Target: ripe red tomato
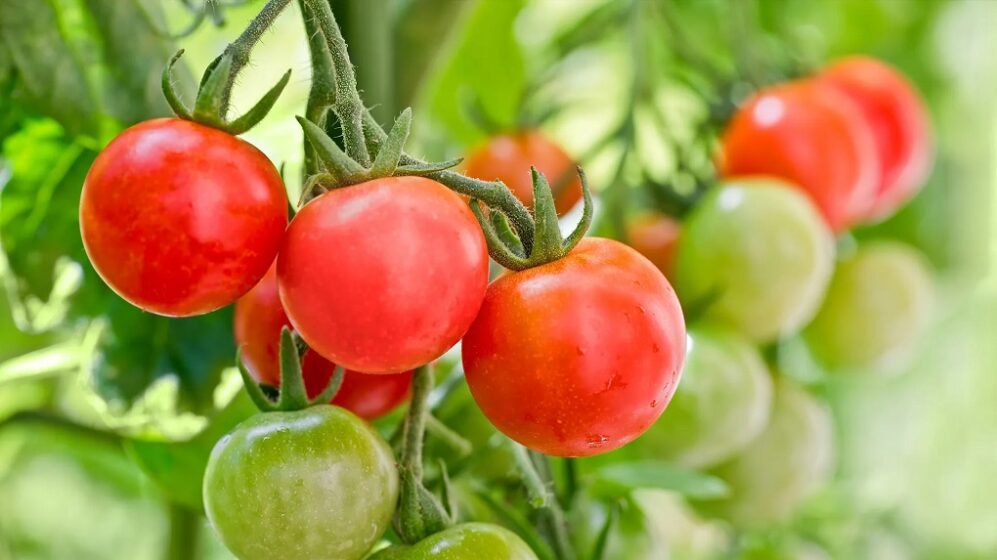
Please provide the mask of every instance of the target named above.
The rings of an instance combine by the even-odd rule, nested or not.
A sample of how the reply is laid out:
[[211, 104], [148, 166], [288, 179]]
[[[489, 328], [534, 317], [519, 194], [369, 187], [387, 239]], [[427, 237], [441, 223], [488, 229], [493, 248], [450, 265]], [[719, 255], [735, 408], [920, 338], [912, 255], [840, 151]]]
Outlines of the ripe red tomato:
[[499, 179], [506, 184], [513, 194], [528, 207], [532, 208], [533, 198], [533, 187], [530, 169], [532, 165], [547, 178], [555, 194], [555, 205], [558, 215], [566, 214], [582, 197], [581, 181], [575, 170], [575, 162], [561, 147], [538, 131], [533, 130], [495, 136], [473, 151], [465, 160], [464, 172], [469, 176], [488, 181]]
[[627, 224], [626, 233], [627, 244], [643, 255], [662, 271], [667, 277], [671, 277], [677, 248], [681, 232], [681, 224], [672, 217], [653, 211], [638, 215]]
[[883, 170], [875, 199], [868, 217], [873, 219], [886, 217], [916, 193], [923, 185], [931, 168], [933, 156], [927, 112], [916, 90], [901, 74], [887, 64], [868, 57], [855, 56], [840, 61], [826, 69], [819, 77], [820, 81], [847, 96], [854, 102], [870, 125], [874, 134], [875, 145]]
[[80, 206], [81, 233], [88, 257], [103, 280], [124, 299], [145, 310], [166, 316], [190, 316], [206, 313], [232, 303], [259, 282], [276, 256], [287, 224], [287, 198], [281, 178], [267, 157], [252, 145], [222, 131], [185, 120], [159, 119], [141, 123], [122, 132], [98, 155], [89, 172], [82, 191]]
[[[265, 277], [249, 292], [236, 303], [234, 315], [234, 329], [236, 341], [242, 351], [242, 358], [248, 370], [258, 382], [276, 386], [280, 385], [279, 352], [279, 341], [282, 328], [290, 325], [279, 300], [275, 266], [270, 268]], [[347, 370], [340, 389], [331, 403], [348, 409], [362, 418], [373, 420], [389, 412], [408, 398], [411, 384], [411, 372], [391, 375], [371, 375]], [[309, 398], [313, 398], [322, 392], [334, 373], [335, 365], [309, 349], [302, 361], [302, 372]]]
[[291, 323], [309, 346], [331, 361], [357, 371], [380, 373], [405, 371], [433, 361], [460, 339], [476, 316], [487, 287], [489, 260], [484, 236], [471, 211], [458, 195], [435, 182], [421, 177], [389, 177], [327, 192], [304, 206], [290, 224], [276, 265], [280, 297]]
[[767, 175], [785, 179], [806, 191], [834, 231], [839, 232], [866, 216], [873, 201], [881, 172], [875, 149], [872, 131], [858, 109], [847, 97], [828, 88], [815, 86], [813, 82], [793, 82], [764, 89], [755, 94], [733, 117], [722, 137], [721, 172], [724, 176]]
[[590, 238], [583, 240], [567, 257], [541, 266], [504, 275], [491, 284], [477, 318], [462, 342], [464, 371], [474, 399], [491, 422], [506, 435], [531, 449], [557, 456], [588, 456], [616, 449], [640, 435], [661, 415], [675, 390], [685, 353], [686, 336], [681, 307], [670, 285], [655, 266], [631, 248], [610, 239]]

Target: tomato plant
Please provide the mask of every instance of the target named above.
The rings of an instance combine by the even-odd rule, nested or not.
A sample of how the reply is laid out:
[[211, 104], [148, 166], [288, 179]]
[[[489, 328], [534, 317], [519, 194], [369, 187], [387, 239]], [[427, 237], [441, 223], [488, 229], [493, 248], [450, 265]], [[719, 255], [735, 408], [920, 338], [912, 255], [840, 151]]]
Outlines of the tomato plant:
[[678, 292], [685, 305], [703, 307], [704, 319], [734, 328], [753, 341], [763, 342], [792, 333], [811, 319], [819, 307], [832, 271], [834, 249], [831, 234], [809, 201], [789, 185], [777, 180], [755, 178], [728, 181], [707, 194], [687, 218], [677, 260], [675, 279]]
[[882, 172], [871, 128], [858, 109], [842, 94], [807, 81], [790, 83], [762, 89], [749, 99], [735, 114], [723, 135], [720, 168], [724, 176], [767, 175], [781, 178], [805, 190], [833, 230], [838, 233], [865, 217], [871, 209]]
[[359, 560], [387, 528], [398, 497], [398, 477], [393, 456], [386, 443], [367, 424], [343, 409], [328, 405], [320, 405], [293, 412], [270, 412], [251, 417], [219, 441], [212, 453], [204, 479], [205, 510], [213, 527], [227, 547], [243, 560], [281, 558], [308, 560], [327, 557]]
[[856, 253], [838, 264], [821, 310], [805, 333], [810, 347], [824, 364], [837, 368], [870, 368], [887, 369], [904, 361], [925, 329], [933, 301], [933, 284], [930, 271], [923, 257], [910, 247], [894, 242], [878, 241], [860, 247]]
[[490, 286], [480, 312], [464, 339], [462, 349], [465, 374], [473, 396], [487, 417], [506, 435], [528, 447], [551, 455], [584, 456], [607, 452], [633, 440], [660, 416], [675, 390], [685, 351], [685, 331], [682, 313], [673, 290], [658, 269], [632, 249], [612, 240], [587, 238], [561, 260], [502, 276]]
[[[280, 330], [290, 324], [279, 300], [275, 266], [271, 268], [262, 280], [235, 304], [234, 327], [236, 341], [240, 348], [242, 358], [247, 368], [257, 381], [275, 387], [280, 386], [279, 355]], [[363, 418], [370, 420], [384, 415], [402, 403], [408, 397], [411, 380], [411, 372], [386, 375], [370, 375], [353, 371], [346, 371], [341, 386], [331, 403], [346, 408]], [[302, 370], [307, 393], [310, 398], [316, 397], [328, 383], [336, 366], [312, 350], [308, 350], [302, 360]]]
[[911, 197], [923, 186], [931, 167], [933, 155], [927, 111], [914, 87], [897, 71], [886, 64], [870, 57], [854, 56], [839, 61], [826, 68], [819, 76], [819, 81], [847, 96], [859, 109], [874, 133], [875, 147], [883, 171], [868, 218], [881, 219], [888, 216]]
[[784, 521], [796, 511], [804, 500], [809, 497], [826, 482], [832, 473], [834, 446], [831, 415], [826, 406], [804, 390], [787, 379], [781, 379], [776, 383], [772, 411], [767, 425], [761, 434], [739, 455], [714, 469], [714, 473], [724, 479], [730, 487], [731, 496], [702, 504], [704, 511], [727, 518], [738, 526], [759, 527]]
[[567, 213], [582, 197], [582, 187], [575, 170], [575, 162], [559, 145], [535, 129], [494, 136], [470, 153], [464, 163], [465, 172], [470, 176], [485, 180], [502, 180], [519, 200], [529, 207], [533, 205], [533, 190], [530, 168], [534, 167], [548, 178], [554, 191], [556, 208], [559, 215]]
[[721, 329], [699, 328], [690, 330], [689, 351], [680, 384], [672, 401], [657, 422], [628, 448], [629, 453], [646, 458], [667, 458], [690, 467], [708, 467], [729, 459], [744, 449], [766, 426], [772, 402], [772, 382], [767, 368], [758, 351], [738, 335]]
[[481, 229], [460, 197], [432, 180], [416, 177], [396, 177], [375, 180], [324, 194], [303, 207], [290, 224], [276, 265], [281, 300], [291, 323], [309, 345], [327, 359], [352, 370], [374, 373], [406, 371], [439, 357], [463, 336], [479, 309], [488, 281], [488, 255]]
[[537, 560], [536, 556], [523, 540], [514, 533], [497, 525], [482, 523], [468, 523], [458, 525], [433, 535], [411, 546], [388, 548], [373, 555], [370, 560]]
[[80, 202], [80, 227], [89, 260], [106, 283], [125, 300], [147, 311], [170, 316], [200, 315], [230, 304], [256, 284], [276, 257], [287, 222], [287, 203], [282, 180], [269, 160], [252, 145], [219, 130], [180, 119], [159, 119], [140, 123], [119, 134], [96, 158], [84, 184]]

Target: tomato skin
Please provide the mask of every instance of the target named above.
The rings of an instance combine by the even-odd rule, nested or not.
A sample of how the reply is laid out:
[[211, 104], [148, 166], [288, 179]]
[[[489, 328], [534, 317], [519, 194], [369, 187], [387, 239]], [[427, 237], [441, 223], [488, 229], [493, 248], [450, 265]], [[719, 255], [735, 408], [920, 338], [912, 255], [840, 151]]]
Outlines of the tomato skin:
[[551, 455], [579, 457], [608, 452], [634, 439], [658, 418], [674, 392], [685, 353], [686, 336], [681, 307], [668, 281], [648, 260], [629, 247], [608, 239], [586, 238], [565, 258], [544, 265], [504, 275], [491, 284], [480, 312], [462, 343], [464, 372], [473, 397], [489, 420], [503, 433], [527, 447]]
[[626, 233], [627, 244], [636, 250], [658, 267], [667, 278], [672, 278], [674, 262], [681, 233], [681, 225], [675, 218], [656, 212], [645, 212], [627, 222]]
[[398, 479], [395, 461], [387, 444], [369, 425], [343, 409], [326, 404], [294, 412], [277, 412], [258, 414], [245, 421], [217, 443], [209, 460], [204, 480], [205, 511], [222, 542], [241, 560], [335, 558], [347, 560], [360, 560], [387, 528], [395, 508], [398, 494]]
[[889, 65], [869, 57], [855, 56], [840, 60], [823, 71], [818, 78], [820, 82], [838, 91], [853, 101], [872, 128], [877, 152], [883, 171], [872, 207], [867, 217], [871, 219], [885, 218], [914, 195], [923, 185], [931, 169], [934, 155], [931, 143], [928, 113], [915, 88], [903, 75]]
[[389, 373], [409, 370], [434, 360], [461, 339], [476, 315], [487, 287], [489, 260], [484, 236], [473, 214], [459, 196], [434, 181], [416, 176], [378, 179], [325, 193], [302, 208], [289, 227], [276, 265], [280, 297], [290, 321], [310, 347], [329, 360], [353, 370], [374, 373]]
[[861, 369], [896, 370], [896, 366], [904, 366], [928, 324], [934, 299], [934, 288], [930, 269], [923, 256], [911, 247], [896, 242], [878, 241], [860, 247], [855, 254], [839, 262], [822, 307], [805, 332], [808, 345], [824, 366], [836, 369]]
[[512, 532], [497, 525], [485, 523], [463, 523], [434, 534], [411, 546], [396, 546], [380, 551], [372, 556], [369, 560], [537, 560], [537, 556], [522, 539]]
[[683, 466], [699, 469], [712, 466], [729, 459], [750, 445], [766, 426], [772, 403], [773, 384], [767, 366], [758, 350], [737, 334], [725, 329], [699, 327], [690, 331], [690, 344], [681, 382], [668, 408], [651, 428], [620, 452], [645, 459], [667, 459]]
[[228, 305], [254, 286], [276, 257], [287, 223], [287, 198], [280, 176], [266, 156], [252, 145], [222, 131], [181, 119], [159, 119], [140, 123], [122, 132], [96, 157], [83, 186], [80, 207], [80, 228], [86, 252], [96, 271], [112, 290], [135, 306], [160, 315], [181, 317], [203, 314]]
[[[236, 303], [234, 315], [234, 334], [241, 351], [241, 357], [248, 370], [258, 382], [278, 387], [280, 383], [279, 352], [280, 333], [283, 327], [290, 325], [279, 299], [275, 265], [273, 265], [262, 280]], [[367, 420], [373, 420], [388, 413], [409, 397], [412, 372], [388, 375], [372, 375], [346, 370], [340, 389], [331, 403], [345, 408]], [[313, 399], [324, 390], [335, 370], [335, 365], [309, 349], [302, 360], [302, 372], [308, 396]]]
[[705, 195], [686, 219], [676, 265], [675, 284], [684, 304], [694, 306], [705, 305], [704, 319], [715, 324], [733, 328], [754, 342], [766, 342], [796, 332], [816, 314], [832, 274], [834, 254], [833, 236], [809, 200], [795, 188], [778, 180], [758, 178], [727, 181]]
[[766, 175], [782, 178], [806, 191], [833, 230], [838, 233], [864, 218], [872, 205], [881, 174], [872, 131], [859, 110], [848, 98], [830, 88], [818, 87], [812, 81], [789, 83], [763, 89], [750, 98], [735, 114], [722, 136], [721, 174], [726, 177], [753, 175]]
[[713, 514], [727, 519], [739, 527], [761, 527], [785, 521], [798, 509], [802, 502], [828, 481], [832, 473], [834, 461], [834, 441], [832, 417], [828, 408], [805, 390], [787, 379], [783, 378], [776, 382], [772, 412], [766, 429], [739, 455], [714, 469], [712, 473], [726, 481], [730, 489], [730, 496], [701, 503], [702, 508]]
[[[532, 208], [533, 201], [532, 166], [545, 176], [555, 193], [555, 205], [558, 215], [563, 215], [576, 205], [582, 196], [581, 180], [575, 170], [576, 163], [559, 145], [537, 130], [527, 130], [519, 132], [494, 136], [470, 153], [464, 163], [464, 172], [471, 177], [489, 181], [498, 179], [505, 183], [514, 195], [528, 207]], [[562, 180], [567, 181], [562, 185], [558, 183]]]

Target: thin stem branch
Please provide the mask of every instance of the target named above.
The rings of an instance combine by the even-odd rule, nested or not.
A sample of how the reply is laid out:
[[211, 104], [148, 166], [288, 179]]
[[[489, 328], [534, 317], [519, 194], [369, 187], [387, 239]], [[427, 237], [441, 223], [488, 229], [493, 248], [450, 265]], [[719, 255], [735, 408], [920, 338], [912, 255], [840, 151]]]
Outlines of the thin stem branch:
[[[336, 97], [335, 82], [335, 68], [327, 46], [326, 38], [310, 5], [307, 0], [299, 0], [303, 22], [308, 40], [311, 62], [311, 85], [307, 102], [305, 118], [324, 129], [327, 111], [335, 102]], [[318, 172], [319, 168], [314, 150], [309, 140], [304, 138], [304, 177], [306, 178]]]
[[347, 47], [330, 5], [326, 0], [305, 0], [323, 32], [335, 70], [336, 96], [334, 109], [341, 123], [347, 154], [365, 168], [370, 166], [371, 160], [364, 135], [363, 119], [367, 112], [358, 93], [356, 75], [348, 54]]
[[409, 409], [404, 420], [401, 459], [401, 467], [408, 470], [414, 474], [417, 481], [422, 481], [422, 455], [425, 431], [428, 413], [428, 397], [434, 384], [434, 374], [430, 365], [426, 365], [415, 369], [412, 380], [412, 392]]
[[227, 46], [222, 56], [230, 55], [232, 59], [230, 79], [222, 91], [222, 115], [225, 115], [229, 107], [235, 78], [249, 61], [251, 50], [273, 23], [291, 0], [269, 0], [262, 10], [250, 23], [238, 38]]

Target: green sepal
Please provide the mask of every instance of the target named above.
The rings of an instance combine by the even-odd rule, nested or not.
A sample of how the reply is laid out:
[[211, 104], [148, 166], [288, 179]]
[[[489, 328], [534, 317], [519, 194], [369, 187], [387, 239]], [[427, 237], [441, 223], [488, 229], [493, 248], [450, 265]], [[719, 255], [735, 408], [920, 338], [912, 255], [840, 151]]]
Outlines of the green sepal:
[[180, 98], [172, 79], [172, 72], [173, 68], [177, 62], [184, 53], [184, 49], [180, 49], [171, 57], [164, 69], [161, 78], [161, 85], [164, 96], [172, 111], [180, 118], [186, 120], [192, 120], [192, 116], [190, 110]]
[[546, 177], [535, 168], [531, 166], [534, 200], [534, 206], [533, 211], [535, 223], [534, 246], [529, 258], [536, 263], [539, 259], [546, 263], [559, 258], [565, 254], [562, 250], [563, 239], [561, 235], [553, 194]]
[[489, 218], [484, 215], [480, 202], [476, 199], [471, 199], [470, 204], [471, 210], [481, 227], [485, 237], [490, 256], [498, 263], [505, 268], [512, 270], [521, 270], [529, 267], [529, 261], [525, 258], [516, 254], [513, 249], [505, 244]]
[[397, 167], [406, 141], [409, 135], [412, 119], [412, 113], [411, 108], [406, 108], [397, 118], [386, 139], [381, 145], [370, 169], [370, 177], [384, 177], [392, 175]]
[[515, 255], [525, 258], [525, 250], [521, 241], [518, 236], [512, 228], [505, 214], [498, 211], [492, 211], [490, 214], [492, 225], [497, 235], [504, 245], [510, 249]]
[[441, 495], [441, 502], [445, 509], [451, 523], [455, 523], [458, 518], [458, 501], [452, 485], [446, 463], [443, 459], [439, 459], [438, 464], [440, 471]]
[[320, 404], [328, 404], [333, 400], [341, 387], [345, 376], [345, 370], [341, 365], [336, 365], [332, 376], [323, 391], [314, 398], [309, 400], [309, 405], [312, 406]]
[[260, 122], [271, 110], [288, 83], [291, 76], [291, 71], [289, 68], [283, 75], [279, 81], [249, 110], [240, 117], [229, 122], [225, 127], [226, 131], [234, 135], [239, 135], [246, 132]]
[[237, 349], [236, 363], [244, 384], [247, 393], [252, 401], [258, 409], [264, 412], [271, 412], [277, 410], [277, 405], [265, 393], [263, 389], [248, 371], [242, 359], [241, 348]]
[[409, 175], [422, 176], [446, 170], [454, 167], [460, 164], [464, 158], [455, 158], [455, 159], [439, 162], [433, 162], [413, 164], [401, 165], [396, 168], [396, 175]]
[[406, 469], [401, 469], [401, 483], [399, 508], [393, 523], [396, 532], [402, 541], [407, 544], [415, 543], [430, 535], [446, 529], [453, 524], [449, 514], [437, 497], [424, 487], [415, 474]]
[[582, 187], [583, 201], [583, 213], [578, 224], [565, 240], [562, 247], [566, 255], [584, 238], [590, 227], [593, 219], [594, 207], [586, 174], [579, 165], [576, 169], [579, 176]]
[[279, 352], [280, 372], [280, 398], [277, 406], [282, 410], [300, 410], [306, 408], [309, 404], [302, 374], [301, 361], [301, 351], [295, 341], [294, 336], [289, 328], [284, 326], [281, 333]]
[[350, 181], [366, 176], [366, 169], [347, 155], [328, 135], [321, 127], [302, 117], [298, 116], [296, 118], [303, 130], [304, 134], [315, 150], [316, 154], [328, 172], [342, 181]]
[[223, 90], [231, 78], [232, 58], [231, 54], [223, 54], [210, 65], [206, 71], [197, 94], [193, 114], [194, 120], [214, 127], [222, 128], [224, 123], [223, 106]]

